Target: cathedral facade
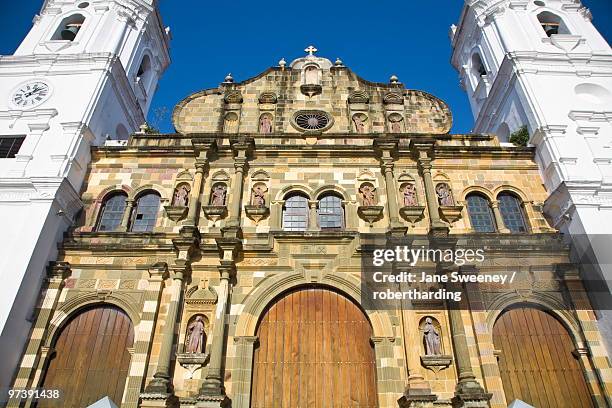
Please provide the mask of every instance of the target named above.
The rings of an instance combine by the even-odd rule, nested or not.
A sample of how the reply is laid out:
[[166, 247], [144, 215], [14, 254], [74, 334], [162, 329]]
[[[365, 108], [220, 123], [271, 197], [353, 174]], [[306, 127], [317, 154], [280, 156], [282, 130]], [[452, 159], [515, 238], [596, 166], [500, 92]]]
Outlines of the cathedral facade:
[[[449, 134], [453, 119], [446, 103], [426, 92], [408, 89], [394, 76], [386, 83], [367, 82], [341, 63], [316, 56], [311, 46], [304, 57], [271, 68], [240, 83], [229, 76], [216, 88], [194, 93], [176, 105], [173, 116], [176, 134], [156, 134], [144, 128], [130, 137], [127, 144], [94, 147], [82, 195], [84, 210], [61, 244], [58, 259], [49, 266], [32, 331], [13, 388], [61, 389], [61, 399], [11, 399], [9, 406], [84, 407], [107, 395], [122, 407], [505, 407], [517, 398], [539, 407], [610, 407], [612, 371], [577, 265], [570, 263], [568, 248], [542, 212], [546, 194], [531, 147], [503, 145], [491, 134]], [[464, 296], [458, 308], [443, 300], [410, 300], [388, 308], [369, 296], [363, 272], [364, 237], [371, 235], [401, 240], [413, 237], [460, 238], [489, 254], [482, 262], [455, 266], [436, 261], [397, 266], [402, 272], [424, 269], [475, 277], [495, 272], [517, 273], [511, 287], [480, 292], [476, 279], [459, 285]]]

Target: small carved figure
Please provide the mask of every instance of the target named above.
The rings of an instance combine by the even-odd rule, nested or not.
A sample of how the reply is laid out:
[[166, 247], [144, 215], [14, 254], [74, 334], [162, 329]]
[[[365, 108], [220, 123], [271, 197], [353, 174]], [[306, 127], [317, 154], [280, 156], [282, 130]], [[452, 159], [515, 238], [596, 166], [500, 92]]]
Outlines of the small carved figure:
[[265, 186], [260, 185], [256, 185], [252, 190], [252, 205], [256, 206], [261, 207], [265, 206], [265, 193], [267, 190]]
[[184, 207], [188, 205], [188, 202], [189, 190], [186, 185], [183, 184], [175, 190], [173, 201], [173, 205], [176, 206], [182, 206]]
[[441, 206], [453, 206], [454, 204], [451, 191], [450, 192], [450, 187], [445, 183], [441, 183], [436, 186], [436, 193], [438, 197], [438, 201]]
[[217, 184], [213, 189], [211, 201], [211, 205], [214, 206], [223, 206], [225, 205], [225, 201], [227, 188], [226, 186], [222, 184]]
[[189, 353], [203, 353], [204, 331], [204, 324], [202, 316], [197, 316], [195, 321], [192, 322], [188, 327], [187, 331], [186, 352]]
[[264, 134], [268, 134], [272, 133], [272, 123], [270, 117], [267, 115], [263, 115], [260, 120], [260, 133]]
[[403, 192], [403, 202], [404, 206], [416, 206], [417, 204], [416, 189], [414, 184], [408, 184], [404, 187]]
[[391, 122], [391, 132], [394, 133], [400, 133], [401, 131], [401, 122], [398, 120]]
[[355, 115], [354, 117], [353, 115], [353, 121], [355, 125], [356, 132], [361, 134], [364, 133], [365, 133], [365, 124], [361, 117], [359, 115]]
[[440, 338], [440, 334], [435, 328], [430, 317], [426, 317], [424, 328], [424, 341], [426, 350], [426, 355], [442, 355]]
[[375, 204], [375, 188], [369, 184], [365, 184], [361, 186], [359, 190], [362, 196], [362, 202], [364, 206], [374, 206]]

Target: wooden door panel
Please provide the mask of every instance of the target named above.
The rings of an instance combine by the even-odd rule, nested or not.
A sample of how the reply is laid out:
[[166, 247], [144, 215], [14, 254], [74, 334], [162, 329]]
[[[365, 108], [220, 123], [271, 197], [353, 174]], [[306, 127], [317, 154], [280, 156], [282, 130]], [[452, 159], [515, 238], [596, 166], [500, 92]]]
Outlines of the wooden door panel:
[[64, 326], [55, 342], [55, 353], [48, 365], [42, 387], [46, 389], [60, 389], [64, 398], [60, 400], [40, 400], [36, 407], [43, 408], [51, 407], [81, 408], [89, 405], [105, 396], [109, 396], [118, 406], [121, 402], [131, 357], [127, 349], [133, 346], [134, 332], [132, 322], [122, 310], [113, 306], [101, 306], [83, 311], [76, 315]]
[[349, 407], [372, 408], [377, 406], [377, 400], [374, 351], [370, 342], [372, 334], [370, 323], [358, 306], [342, 295], [322, 288], [308, 288], [289, 293], [271, 304], [259, 324], [258, 330], [259, 346], [255, 349], [251, 404], [252, 408], [287, 407], [314, 407]]
[[590, 393], [584, 378], [582, 368], [572, 354], [574, 347], [570, 334], [560, 322], [549, 314], [534, 308], [516, 308], [503, 313], [495, 323], [493, 331], [493, 340], [496, 349], [500, 350], [499, 367], [507, 402], [510, 403], [517, 398], [539, 408], [559, 408], [592, 407]]

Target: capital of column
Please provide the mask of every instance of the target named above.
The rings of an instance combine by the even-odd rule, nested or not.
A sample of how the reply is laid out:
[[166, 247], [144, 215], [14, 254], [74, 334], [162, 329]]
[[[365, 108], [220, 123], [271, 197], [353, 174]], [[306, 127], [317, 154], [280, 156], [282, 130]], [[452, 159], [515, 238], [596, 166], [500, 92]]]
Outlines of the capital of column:
[[72, 274], [71, 265], [67, 262], [60, 262], [50, 261], [47, 270], [47, 279], [49, 283], [61, 285], [67, 277], [68, 278]]

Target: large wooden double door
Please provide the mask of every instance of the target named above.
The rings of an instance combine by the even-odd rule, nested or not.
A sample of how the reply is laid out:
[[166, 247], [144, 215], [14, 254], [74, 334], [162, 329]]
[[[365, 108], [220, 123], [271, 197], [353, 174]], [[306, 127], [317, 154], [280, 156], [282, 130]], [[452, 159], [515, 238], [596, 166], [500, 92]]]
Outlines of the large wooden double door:
[[496, 349], [500, 350], [499, 367], [507, 403], [519, 399], [538, 408], [565, 408], [592, 407], [590, 393], [584, 378], [581, 366], [572, 354], [574, 347], [570, 334], [560, 322], [548, 313], [532, 308], [520, 308], [510, 310], [502, 314], [495, 324], [493, 332], [493, 339]]
[[374, 351], [370, 340], [372, 335], [371, 325], [359, 307], [341, 294], [321, 288], [312, 287], [288, 293], [269, 306], [258, 327], [259, 346], [255, 349], [251, 407], [255, 408], [282, 407], [360, 407], [377, 407], [376, 374]]
[[108, 395], [117, 405], [121, 404], [131, 356], [128, 350], [133, 345], [134, 333], [132, 322], [122, 309], [112, 306], [101, 306], [86, 310], [76, 315], [64, 326], [54, 344], [55, 352], [48, 366], [42, 387], [46, 389], [60, 389], [62, 398], [58, 400], [40, 400], [37, 407], [83, 408]]

